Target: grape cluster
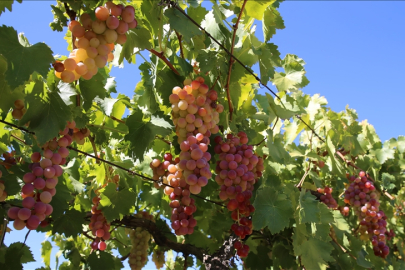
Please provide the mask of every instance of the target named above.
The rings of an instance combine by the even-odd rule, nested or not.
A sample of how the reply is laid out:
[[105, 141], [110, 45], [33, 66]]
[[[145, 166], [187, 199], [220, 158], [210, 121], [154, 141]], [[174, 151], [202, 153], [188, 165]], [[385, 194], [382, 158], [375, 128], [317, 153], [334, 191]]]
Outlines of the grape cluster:
[[107, 2], [104, 6], [97, 7], [95, 11], [96, 20], [94, 22], [88, 13], [83, 13], [80, 17], [80, 21], [73, 20], [69, 23], [68, 27], [75, 39], [74, 44], [76, 48], [72, 51], [67, 59], [62, 62], [57, 61], [53, 65], [55, 69], [55, 75], [63, 81], [70, 83], [81, 78], [88, 80], [98, 73], [98, 68], [104, 67], [107, 63], [113, 60], [114, 56], [112, 52], [114, 49], [114, 44], [124, 44], [127, 39], [126, 32], [130, 29], [136, 28], [137, 24], [135, 17], [135, 9], [131, 6], [125, 6], [121, 4], [117, 5], [111, 2]]
[[91, 215], [89, 227], [92, 232], [92, 234], [96, 237], [94, 241], [91, 243], [91, 247], [94, 251], [98, 249], [102, 251], [106, 249], [106, 245], [105, 241], [110, 239], [111, 236], [109, 231], [110, 229], [110, 225], [106, 220], [101, 210], [98, 210], [99, 202], [100, 202], [100, 198], [101, 197], [97, 196], [92, 199], [93, 205], [91, 209], [92, 217]]
[[248, 245], [244, 244], [243, 243], [239, 241], [235, 241], [234, 243], [234, 247], [237, 251], [237, 255], [241, 257], [242, 258], [247, 256], [249, 252], [249, 248], [250, 249]]
[[[6, 201], [5, 200], [7, 196], [7, 192], [5, 191], [5, 187], [4, 182], [5, 181], [1, 180], [0, 181], [0, 202]], [[0, 171], [0, 179], [2, 178], [2, 171]]]
[[383, 211], [379, 209], [379, 193], [375, 192], [375, 187], [371, 181], [367, 177], [365, 172], [361, 171], [358, 176], [349, 176], [349, 186], [345, 192], [344, 201], [352, 206], [356, 215], [357, 215], [360, 221], [360, 226], [358, 230], [361, 236], [359, 237], [363, 240], [371, 240], [373, 247], [374, 255], [384, 258], [389, 254], [389, 248], [386, 244], [387, 237], [386, 220], [387, 218]]
[[22, 188], [22, 195], [23, 199], [22, 204], [23, 208], [15, 207], [10, 208], [8, 212], [9, 218], [14, 219], [14, 228], [20, 230], [26, 227], [31, 230], [35, 230], [40, 224], [45, 227], [49, 223], [44, 219], [53, 212], [53, 207], [49, 204], [52, 200], [52, 198], [56, 193], [56, 186], [58, 182], [58, 178], [63, 174], [63, 170], [60, 165], [64, 165], [69, 154], [69, 151], [66, 147], [72, 143], [72, 138], [68, 132], [75, 127], [74, 123], [68, 122], [67, 127], [59, 133], [61, 136], [48, 142], [42, 147], [43, 152], [34, 152], [31, 156], [32, 163], [29, 166], [31, 172], [27, 173], [22, 177], [25, 184]]
[[[169, 184], [169, 182], [167, 178], [170, 173], [169, 174], [168, 167], [170, 165], [175, 165], [179, 163], [181, 158], [177, 157], [174, 160], [171, 153], [165, 153], [164, 157], [164, 161], [162, 162], [158, 159], [154, 159], [150, 164], [150, 168], [152, 169], [153, 173], [153, 179], [157, 181], [159, 180], [163, 183], [167, 185]], [[156, 188], [160, 188], [163, 186], [160, 186], [158, 182], [154, 182], [155, 189]]]
[[[132, 247], [130, 251], [129, 260], [129, 264], [132, 270], [139, 270], [143, 268], [146, 264], [148, 260], [149, 241], [151, 237], [150, 233], [139, 226], [130, 232], [130, 236]], [[154, 217], [147, 212], [143, 211], [136, 214], [135, 217], [146, 219], [150, 220], [154, 222]]]
[[338, 208], [338, 205], [336, 201], [332, 196], [332, 188], [331, 188], [327, 186], [324, 188], [318, 188], [317, 191], [322, 194], [320, 197], [321, 202], [322, 202], [328, 206], [328, 208], [334, 209]]
[[173, 162], [171, 153], [166, 153], [164, 157], [164, 163], [157, 159], [155, 159], [150, 163], [154, 171], [154, 178], [163, 177], [163, 182], [166, 186], [164, 190], [165, 194], [168, 195], [171, 201], [169, 205], [173, 208], [171, 217], [172, 225], [171, 225], [177, 235], [184, 235], [193, 233], [195, 227], [197, 223], [192, 214], [196, 211], [195, 200], [190, 197], [190, 192], [189, 187], [184, 178], [183, 173], [179, 166], [179, 163], [175, 163], [180, 159], [176, 157], [175, 162]]
[[216, 134], [219, 130], [217, 123], [219, 123], [219, 114], [225, 109], [221, 104], [217, 104], [217, 92], [214, 90], [209, 90], [202, 77], [198, 77], [193, 81], [188, 79], [184, 81], [184, 87], [182, 88], [177, 86], [173, 88], [172, 93], [169, 97], [169, 100], [172, 105], [172, 114], [173, 122], [176, 127], [176, 132], [180, 145], [184, 140], [185, 142], [190, 135], [202, 134], [208, 138], [211, 134]]
[[[235, 136], [229, 133], [225, 142], [219, 135], [215, 139], [216, 144], [214, 148], [215, 153], [219, 155], [215, 170], [217, 174], [215, 180], [220, 186], [220, 191], [219, 195], [220, 199], [224, 201], [228, 200], [227, 207], [229, 211], [232, 211], [231, 218], [236, 221], [231, 227], [233, 232], [242, 239], [247, 235], [252, 234], [252, 222], [249, 217], [255, 210], [250, 201], [255, 184], [258, 178], [262, 176], [263, 166], [263, 159], [254, 154], [252, 145], [248, 145], [248, 140], [247, 136], [244, 132], [240, 132]], [[238, 254], [241, 258], [247, 256], [248, 250], [248, 246], [244, 245], [238, 249]]]
[[[74, 142], [75, 141], [77, 144], [82, 145], [83, 145], [85, 141], [85, 137], [86, 139], [90, 134], [90, 130], [87, 128], [82, 128], [80, 129], [75, 127], [75, 128], [72, 129], [72, 136], [71, 136]], [[75, 123], [76, 122], [72, 121], [72, 125], [75, 125]]]
[[165, 251], [164, 251], [159, 248], [157, 248], [153, 250], [152, 257], [152, 261], [155, 263], [156, 269], [162, 269], [165, 263]]
[[23, 116], [25, 114], [26, 110], [24, 103], [24, 101], [19, 99], [14, 102], [14, 107], [12, 113], [12, 117], [17, 120], [20, 120]]

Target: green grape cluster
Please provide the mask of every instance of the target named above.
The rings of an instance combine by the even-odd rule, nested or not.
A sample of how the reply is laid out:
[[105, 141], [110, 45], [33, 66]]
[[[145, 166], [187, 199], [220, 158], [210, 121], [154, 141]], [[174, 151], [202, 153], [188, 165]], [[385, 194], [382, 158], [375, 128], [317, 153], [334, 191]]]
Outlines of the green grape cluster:
[[[148, 260], [148, 255], [149, 243], [151, 236], [148, 231], [140, 227], [138, 227], [130, 232], [130, 236], [132, 247], [130, 251], [129, 260], [129, 264], [132, 270], [139, 270], [143, 268], [146, 264]], [[149, 213], [144, 211], [136, 214], [135, 216], [154, 221], [153, 215], [149, 215]]]
[[165, 264], [165, 251], [164, 251], [159, 248], [157, 248], [153, 250], [152, 259], [152, 261], [155, 263], [156, 269], [164, 268], [163, 267]]

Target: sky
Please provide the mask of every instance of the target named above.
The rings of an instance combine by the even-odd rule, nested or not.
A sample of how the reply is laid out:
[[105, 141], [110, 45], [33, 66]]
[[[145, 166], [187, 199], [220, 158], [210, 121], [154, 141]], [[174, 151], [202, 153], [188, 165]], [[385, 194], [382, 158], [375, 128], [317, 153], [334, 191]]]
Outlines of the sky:
[[[360, 121], [367, 119], [375, 128], [382, 141], [405, 134], [405, 119], [402, 114], [405, 97], [405, 87], [402, 81], [405, 74], [405, 37], [404, 33], [405, 19], [405, 1], [288, 1], [281, 3], [279, 10], [285, 22], [286, 28], [278, 31], [271, 41], [278, 45], [282, 58], [288, 53], [296, 54], [305, 60], [307, 76], [311, 83], [302, 90], [310, 95], [318, 93], [326, 97], [332, 110], [341, 112], [348, 105], [357, 111]], [[53, 19], [50, 5], [53, 1], [27, 1], [20, 4], [14, 3], [12, 14], [8, 11], [0, 15], [0, 24], [14, 27], [19, 33], [23, 32], [31, 43], [44, 42], [49, 45], [55, 54], [67, 55], [67, 46], [62, 32], [53, 32], [48, 25]], [[140, 79], [138, 67], [142, 60], [137, 56], [137, 64], [125, 64], [124, 69], [114, 68], [110, 74], [116, 78], [118, 91], [132, 96], [135, 86]], [[32, 233], [28, 236], [27, 245], [32, 247], [37, 262], [26, 265], [25, 269], [34, 269], [42, 265], [38, 243], [44, 241], [44, 234]], [[5, 240], [6, 245], [18, 241], [24, 241], [26, 231], [7, 233]], [[261, 24], [258, 23], [258, 36], [262, 41]], [[148, 264], [145, 269], [154, 269], [154, 264]], [[54, 269], [55, 263], [53, 258], [51, 265]]]

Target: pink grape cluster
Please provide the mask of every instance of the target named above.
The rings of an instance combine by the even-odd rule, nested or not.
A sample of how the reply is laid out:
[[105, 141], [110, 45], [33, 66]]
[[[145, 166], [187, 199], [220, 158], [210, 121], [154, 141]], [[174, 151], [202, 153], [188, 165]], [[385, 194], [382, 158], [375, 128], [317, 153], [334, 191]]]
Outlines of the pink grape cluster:
[[57, 193], [55, 188], [58, 183], [58, 178], [63, 174], [63, 170], [60, 165], [64, 165], [69, 154], [69, 150], [67, 148], [73, 141], [68, 132], [76, 127], [74, 123], [68, 122], [67, 126], [64, 130], [60, 132], [60, 138], [55, 138], [44, 145], [42, 154], [38, 152], [34, 152], [31, 156], [32, 163], [29, 166], [31, 172], [27, 173], [22, 177], [25, 184], [22, 188], [22, 195], [23, 199], [22, 204], [23, 208], [15, 207], [10, 208], [8, 212], [9, 219], [14, 219], [13, 225], [16, 230], [20, 230], [26, 227], [31, 230], [35, 230], [40, 225], [44, 227], [49, 223], [44, 219], [53, 212], [53, 207], [49, 204], [52, 200], [52, 197]]
[[209, 90], [202, 77], [198, 77], [193, 81], [187, 78], [184, 82], [184, 87], [182, 88], [177, 86], [173, 88], [172, 93], [169, 97], [169, 100], [172, 105], [172, 114], [173, 122], [176, 127], [176, 132], [180, 145], [184, 140], [185, 142], [190, 135], [194, 135], [200, 133], [209, 138], [211, 134], [216, 134], [219, 130], [217, 125], [219, 122], [219, 113], [223, 112], [224, 108], [222, 105], [217, 103], [217, 92], [214, 90]]
[[[164, 175], [163, 177], [163, 184], [168, 185], [164, 189], [165, 194], [168, 195], [171, 201], [169, 205], [172, 209], [172, 214], [171, 219], [172, 223], [171, 226], [177, 235], [181, 235], [192, 234], [197, 223], [192, 214], [196, 211], [195, 200], [190, 197], [190, 193], [189, 186], [186, 182], [183, 176], [183, 171], [179, 168], [179, 164], [175, 162], [172, 163], [172, 154], [168, 153], [163, 157], [165, 158], [164, 163], [157, 159], [154, 159], [151, 164], [151, 167], [154, 167], [158, 175], [154, 174], [154, 178]], [[176, 157], [175, 161], [179, 159]]]
[[137, 24], [135, 17], [135, 9], [131, 6], [125, 6], [121, 4], [117, 5], [111, 2], [107, 2], [104, 6], [97, 7], [95, 13], [97, 20], [93, 21], [88, 13], [83, 13], [80, 17], [80, 21], [73, 20], [69, 23], [68, 27], [74, 38], [74, 44], [76, 48], [72, 51], [67, 59], [62, 62], [55, 62], [53, 65], [55, 69], [55, 75], [63, 81], [69, 83], [82, 78], [88, 80], [98, 73], [98, 69], [103, 67], [115, 58], [112, 52], [114, 48], [114, 44], [124, 44], [127, 39], [126, 32], [130, 29], [136, 28]]
[[333, 189], [327, 186], [324, 188], [318, 188], [317, 191], [322, 194], [320, 197], [321, 202], [322, 202], [328, 206], [328, 208], [334, 209], [338, 208], [338, 205], [336, 201], [332, 196], [332, 193]]
[[[152, 169], [153, 173], [153, 179], [157, 181], [160, 180], [165, 184], [169, 184], [167, 178], [169, 174], [168, 167], [170, 165], [175, 165], [179, 163], [181, 158], [177, 157], [174, 160], [171, 153], [165, 153], [164, 156], [164, 161], [162, 162], [158, 159], [154, 159], [150, 164], [150, 168]], [[163, 186], [160, 186], [158, 182], [154, 182], [154, 187], [158, 189], [162, 187]]]
[[379, 194], [375, 191], [375, 187], [371, 181], [367, 177], [365, 172], [361, 171], [358, 176], [349, 176], [349, 182], [350, 184], [345, 193], [344, 201], [352, 206], [356, 215], [357, 215], [360, 221], [359, 233], [362, 240], [371, 240], [373, 247], [374, 255], [384, 258], [389, 254], [389, 248], [386, 244], [387, 223], [386, 221], [387, 217], [383, 211], [378, 209], [380, 205], [379, 200]]
[[[138, 227], [131, 231], [130, 236], [132, 247], [130, 251], [128, 263], [129, 263], [131, 270], [141, 270], [146, 264], [148, 260], [148, 255], [149, 243], [151, 236], [148, 231], [140, 227]], [[153, 215], [151, 215], [146, 211], [136, 213], [135, 217], [146, 219], [155, 222]]]
[[[228, 200], [227, 207], [229, 211], [232, 211], [231, 218], [236, 221], [231, 227], [233, 232], [242, 239], [247, 235], [252, 234], [252, 222], [249, 217], [255, 210], [250, 201], [255, 184], [258, 178], [262, 176], [262, 172], [264, 168], [263, 163], [263, 159], [254, 153], [252, 145], [248, 145], [248, 140], [247, 136], [244, 132], [240, 132], [235, 136], [229, 133], [225, 142], [219, 135], [215, 139], [216, 144], [214, 148], [215, 153], [219, 155], [215, 170], [217, 174], [215, 180], [220, 186], [220, 191], [219, 195], [220, 199], [224, 201]], [[244, 245], [236, 251], [240, 257], [246, 257], [250, 247]]]
[[[6, 193], [5, 188], [4, 181], [2, 180], [0, 180], [0, 202], [6, 201], [5, 200], [7, 196], [7, 191]], [[2, 171], [0, 171], [0, 178], [2, 178]]]
[[93, 205], [91, 211], [92, 215], [90, 219], [90, 222], [89, 227], [92, 232], [92, 234], [97, 238], [91, 243], [91, 247], [94, 251], [98, 249], [102, 251], [106, 249], [106, 245], [105, 241], [110, 239], [110, 225], [106, 220], [101, 210], [98, 210], [99, 202], [100, 202], [100, 198], [101, 197], [97, 196], [92, 199]]

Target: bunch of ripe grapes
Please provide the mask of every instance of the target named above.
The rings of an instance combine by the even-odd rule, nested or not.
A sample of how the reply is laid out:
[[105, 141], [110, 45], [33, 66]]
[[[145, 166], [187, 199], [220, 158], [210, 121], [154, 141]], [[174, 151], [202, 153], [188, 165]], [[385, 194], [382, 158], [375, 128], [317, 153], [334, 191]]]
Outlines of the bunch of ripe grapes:
[[[250, 201], [255, 182], [262, 176], [263, 166], [263, 159], [255, 154], [252, 145], [248, 145], [248, 140], [247, 136], [244, 132], [240, 132], [235, 136], [229, 133], [224, 141], [219, 135], [215, 139], [216, 144], [214, 150], [218, 156], [218, 160], [216, 166], [216, 175], [215, 180], [220, 186], [220, 191], [219, 196], [221, 200], [226, 201], [228, 210], [232, 211], [231, 216], [235, 222], [231, 227], [233, 232], [242, 239], [247, 235], [252, 234], [252, 222], [250, 216], [255, 210]], [[237, 254], [241, 257], [246, 257], [250, 248], [237, 241], [234, 245], [237, 250]]]
[[379, 209], [380, 204], [379, 199], [379, 194], [375, 189], [373, 182], [369, 180], [364, 171], [361, 171], [358, 176], [349, 176], [349, 187], [346, 189], [345, 194], [344, 201], [352, 206], [356, 215], [357, 215], [360, 222], [360, 226], [358, 230], [361, 240], [370, 240], [373, 246], [374, 255], [384, 258], [389, 254], [389, 248], [386, 244], [387, 236], [391, 236], [392, 233], [387, 231], [387, 218], [384, 212]]
[[159, 247], [153, 250], [152, 257], [152, 261], [155, 263], [156, 269], [162, 269], [165, 264], [165, 251], [160, 249]]
[[74, 123], [68, 122], [67, 127], [59, 133], [60, 137], [47, 142], [42, 148], [43, 152], [34, 152], [31, 156], [32, 163], [29, 166], [31, 172], [27, 173], [22, 177], [25, 184], [22, 188], [22, 195], [23, 199], [22, 204], [23, 208], [15, 207], [10, 208], [8, 212], [9, 218], [14, 220], [13, 224], [15, 229], [20, 230], [26, 227], [31, 230], [35, 230], [39, 225], [43, 226], [47, 226], [48, 222], [44, 219], [54, 211], [50, 204], [52, 197], [57, 193], [55, 188], [58, 183], [58, 179], [63, 173], [61, 166], [66, 163], [66, 159], [69, 155], [69, 150], [66, 148], [74, 141], [68, 132], [76, 127]]
[[333, 189], [327, 186], [323, 187], [325, 188], [318, 188], [317, 191], [322, 194], [320, 197], [321, 202], [325, 203], [328, 207], [328, 208], [335, 209], [339, 206], [338, 205], [336, 201], [332, 196], [332, 193]]
[[94, 22], [88, 13], [83, 13], [80, 17], [80, 21], [73, 20], [69, 23], [68, 27], [74, 38], [74, 43], [75, 49], [70, 54], [68, 58], [61, 62], [57, 61], [53, 65], [55, 69], [55, 75], [66, 83], [70, 83], [81, 78], [88, 80], [98, 73], [98, 68], [103, 68], [106, 64], [114, 59], [113, 51], [115, 44], [124, 44], [127, 39], [126, 32], [130, 29], [136, 28], [137, 24], [135, 17], [135, 9], [131, 6], [125, 6], [121, 4], [117, 5], [111, 2], [107, 2], [104, 6], [100, 6], [95, 11], [96, 19]]
[[14, 102], [14, 107], [12, 113], [12, 117], [17, 120], [20, 120], [23, 116], [25, 114], [26, 110], [24, 103], [24, 101], [19, 99]]

